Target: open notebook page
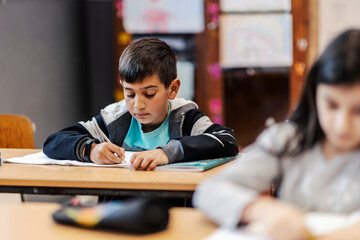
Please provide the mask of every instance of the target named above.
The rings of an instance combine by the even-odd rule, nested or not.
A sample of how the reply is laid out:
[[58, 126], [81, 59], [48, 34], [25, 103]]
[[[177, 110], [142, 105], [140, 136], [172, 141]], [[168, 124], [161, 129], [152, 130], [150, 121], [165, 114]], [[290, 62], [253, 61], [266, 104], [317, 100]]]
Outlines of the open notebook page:
[[74, 160], [59, 160], [48, 158], [42, 151], [37, 153], [27, 155], [22, 157], [16, 157], [7, 159], [3, 159], [1, 160], [5, 163], [16, 163], [27, 164], [48, 165], [60, 165], [79, 166], [83, 166], [104, 167], [118, 167], [129, 168], [131, 167], [130, 160], [131, 157], [134, 152], [126, 151], [125, 154], [125, 159], [122, 163], [105, 165], [86, 162], [82, 162]]

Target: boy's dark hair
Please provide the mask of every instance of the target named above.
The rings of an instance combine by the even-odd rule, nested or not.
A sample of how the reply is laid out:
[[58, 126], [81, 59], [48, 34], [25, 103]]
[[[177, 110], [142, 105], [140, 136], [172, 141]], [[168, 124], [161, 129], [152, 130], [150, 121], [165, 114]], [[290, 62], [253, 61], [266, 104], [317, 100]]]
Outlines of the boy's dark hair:
[[119, 71], [120, 79], [129, 83], [140, 82], [146, 77], [156, 74], [159, 76], [161, 82], [168, 88], [172, 81], [177, 78], [176, 61], [176, 56], [172, 49], [163, 41], [155, 38], [146, 37], [131, 43], [123, 52], [119, 61]]
[[352, 29], [344, 32], [334, 39], [327, 47], [311, 68], [307, 77], [299, 103], [290, 119], [297, 124], [300, 132], [304, 133], [304, 137], [299, 151], [311, 148], [314, 144], [323, 138], [324, 134], [320, 126], [316, 106], [316, 89], [319, 83], [334, 85], [352, 85], [356, 83], [360, 83], [360, 30], [356, 29]]

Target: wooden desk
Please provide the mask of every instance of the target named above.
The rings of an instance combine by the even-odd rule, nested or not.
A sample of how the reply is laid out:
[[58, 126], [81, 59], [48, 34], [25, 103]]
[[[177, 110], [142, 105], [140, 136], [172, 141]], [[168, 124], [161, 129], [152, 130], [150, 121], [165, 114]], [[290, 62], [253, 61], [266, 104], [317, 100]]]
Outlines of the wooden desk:
[[[0, 192], [14, 193], [37, 194], [92, 195], [119, 196], [149, 196], [187, 198], [191, 198], [197, 184], [209, 176], [216, 173], [224, 167], [223, 165], [204, 172], [176, 172], [154, 171], [134, 171], [129, 169], [117, 168], [83, 167], [52, 165], [31, 165], [23, 164], [3, 163], [0, 167]], [[2, 159], [25, 155], [41, 151], [40, 149], [10, 149], [0, 148], [1, 156]]]
[[157, 233], [144, 235], [134, 235], [86, 229], [58, 224], [52, 218], [52, 213], [61, 207], [53, 203], [25, 203], [21, 204], [0, 204], [0, 240], [17, 240], [21, 239], [26, 240], [62, 240], [66, 239], [87, 240], [113, 240], [125, 239], [129, 240], [148, 239], [166, 240], [189, 239], [203, 239], [214, 231], [217, 226], [199, 211], [191, 208], [172, 208], [170, 211], [170, 218], [168, 228], [165, 230]]

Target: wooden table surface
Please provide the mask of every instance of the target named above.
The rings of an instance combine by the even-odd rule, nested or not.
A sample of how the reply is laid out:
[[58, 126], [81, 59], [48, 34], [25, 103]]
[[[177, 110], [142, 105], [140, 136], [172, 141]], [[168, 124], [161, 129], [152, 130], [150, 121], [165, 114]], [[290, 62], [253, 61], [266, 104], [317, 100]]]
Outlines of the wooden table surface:
[[91, 230], [59, 224], [54, 221], [51, 216], [53, 212], [60, 208], [60, 205], [53, 203], [34, 203], [10, 204], [0, 203], [0, 240], [67, 240], [71, 239], [78, 240], [115, 240], [124, 239], [135, 240], [142, 239], [174, 240], [181, 239], [190, 240], [203, 239], [213, 232], [218, 227], [198, 210], [191, 208], [174, 208], [170, 209], [170, 218], [168, 228], [165, 230], [157, 233], [144, 235], [135, 235], [97, 230]]
[[[223, 165], [204, 172], [177, 172], [155, 171], [138, 171], [122, 168], [81, 167], [71, 166], [49, 165], [34, 165], [7, 163], [3, 163], [0, 167], [0, 186], [6, 187], [39, 187], [62, 188], [97, 189], [127, 190], [174, 191], [193, 192], [198, 184], [206, 178], [220, 171], [225, 166]], [[1, 158], [5, 159], [13, 157], [17, 157], [41, 151], [40, 149], [10, 149], [0, 148]]]

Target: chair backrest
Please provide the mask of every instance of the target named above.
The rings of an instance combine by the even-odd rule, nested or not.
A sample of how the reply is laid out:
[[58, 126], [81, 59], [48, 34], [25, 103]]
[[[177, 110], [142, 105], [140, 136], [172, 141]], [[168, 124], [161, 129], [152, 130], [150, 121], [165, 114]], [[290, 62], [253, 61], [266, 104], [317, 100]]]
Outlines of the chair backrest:
[[33, 126], [34, 128], [32, 121], [28, 117], [21, 115], [0, 114], [0, 148], [34, 148], [34, 131]]

